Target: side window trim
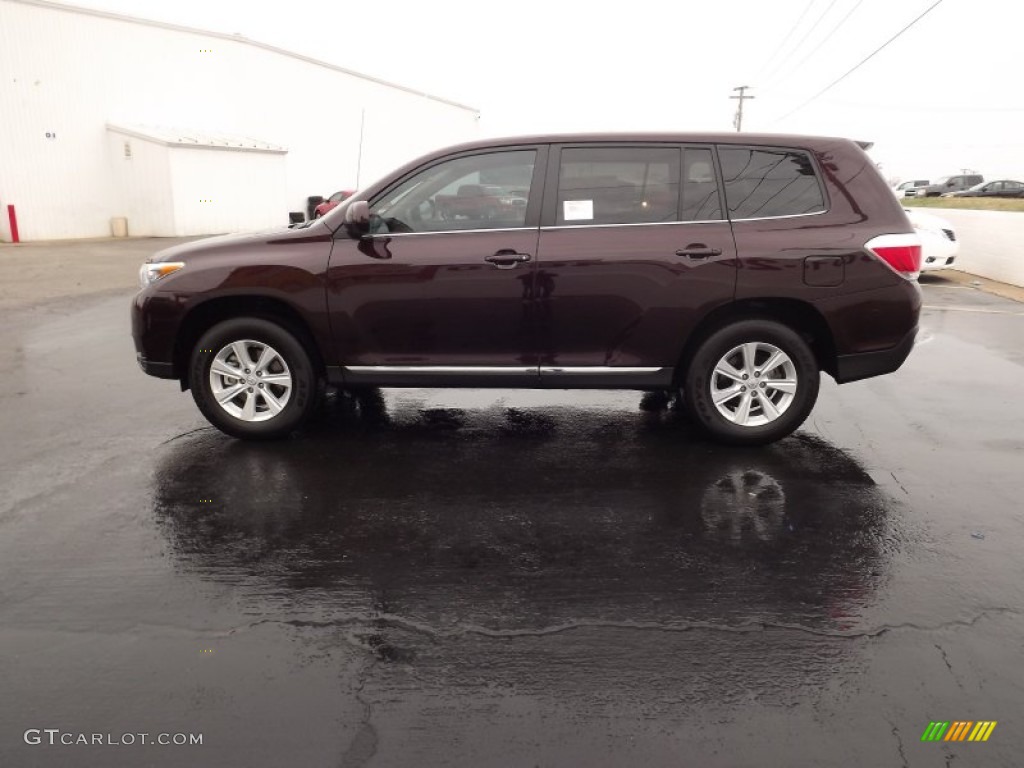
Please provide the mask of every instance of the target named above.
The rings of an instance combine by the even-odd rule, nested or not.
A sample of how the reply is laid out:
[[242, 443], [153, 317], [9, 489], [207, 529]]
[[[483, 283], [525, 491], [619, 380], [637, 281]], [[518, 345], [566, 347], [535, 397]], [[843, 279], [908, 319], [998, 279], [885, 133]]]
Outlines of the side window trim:
[[[723, 176], [718, 157], [716, 145], [709, 143], [704, 144], [698, 143], [680, 144], [681, 156], [679, 188], [680, 192], [679, 197], [678, 223], [687, 224], [716, 222], [728, 222], [728, 216], [725, 204]], [[687, 180], [685, 176], [686, 153], [688, 149], [708, 150], [712, 161], [712, 170], [717, 193], [720, 216], [716, 219], [684, 220], [683, 215]]]
[[725, 192], [725, 183], [724, 174], [719, 156], [719, 145], [711, 145], [712, 155], [718, 185], [719, 203], [723, 221], [731, 223], [732, 219], [729, 210]]
[[750, 144], [716, 144], [716, 162], [718, 158], [718, 152], [723, 149], [739, 149], [773, 151], [799, 153], [808, 158], [814, 171], [815, 180], [823, 201], [824, 210], [805, 213], [749, 217], [733, 217], [726, 195], [724, 174], [719, 164], [719, 171], [721, 175], [721, 188], [725, 214], [729, 222], [742, 221], [752, 221], [816, 216], [826, 214], [831, 210], [831, 201], [821, 168], [815, 153], [804, 148], [791, 146], [763, 145]]
[[543, 208], [541, 212], [540, 224], [541, 228], [549, 228], [554, 227], [557, 219], [558, 189], [563, 144], [550, 145], [547, 166], [545, 175]]
[[543, 206], [546, 194], [546, 187], [545, 180], [548, 166], [550, 162], [550, 146], [545, 144], [535, 146], [536, 154], [524, 228], [539, 229], [541, 223]]

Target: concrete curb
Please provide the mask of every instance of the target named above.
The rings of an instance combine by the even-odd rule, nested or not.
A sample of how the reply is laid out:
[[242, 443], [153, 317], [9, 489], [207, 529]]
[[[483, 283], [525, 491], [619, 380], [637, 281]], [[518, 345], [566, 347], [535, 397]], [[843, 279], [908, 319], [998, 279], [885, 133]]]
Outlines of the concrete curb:
[[1008, 284], [970, 273], [953, 269], [947, 269], [926, 273], [926, 277], [938, 277], [965, 287], [980, 290], [1004, 298], [1024, 303], [1024, 287]]

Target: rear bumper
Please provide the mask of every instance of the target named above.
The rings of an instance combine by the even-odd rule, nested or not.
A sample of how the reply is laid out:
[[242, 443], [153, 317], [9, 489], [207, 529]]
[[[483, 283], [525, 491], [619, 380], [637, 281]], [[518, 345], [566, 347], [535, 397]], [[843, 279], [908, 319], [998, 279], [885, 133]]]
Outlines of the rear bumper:
[[896, 346], [882, 350], [846, 355], [837, 356], [835, 380], [841, 384], [890, 373], [898, 369], [908, 357], [913, 348], [918, 329], [917, 326], [908, 332]]

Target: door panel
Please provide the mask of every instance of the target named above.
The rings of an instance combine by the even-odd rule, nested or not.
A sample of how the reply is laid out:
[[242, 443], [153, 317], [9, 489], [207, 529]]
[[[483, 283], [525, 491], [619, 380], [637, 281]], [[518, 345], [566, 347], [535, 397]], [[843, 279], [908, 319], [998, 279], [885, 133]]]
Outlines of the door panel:
[[[554, 228], [541, 230], [536, 280], [538, 332], [541, 366], [674, 366], [690, 331], [703, 315], [732, 298], [736, 279], [735, 250], [728, 222], [627, 226]], [[720, 251], [719, 255], [697, 260], [675, 254], [697, 243]]]
[[328, 274], [328, 304], [338, 359], [349, 373], [371, 378], [388, 368], [380, 382], [429, 384], [430, 377], [444, 375], [449, 384], [461, 373], [451, 368], [480, 369], [466, 375], [536, 377], [536, 345], [528, 309], [532, 300], [540, 203], [539, 190], [547, 148], [532, 146], [487, 151], [471, 151], [438, 160], [400, 179], [370, 202], [370, 233], [355, 241], [342, 232], [334, 244]]
[[694, 325], [711, 309], [732, 299], [736, 284], [735, 249], [729, 223], [724, 219], [711, 148], [649, 145], [564, 146], [551, 153], [536, 275], [537, 319], [542, 377], [563, 378], [572, 374], [544, 371], [561, 367], [663, 368], [669, 376]]
[[[328, 303], [339, 361], [347, 366], [535, 366], [537, 358], [526, 306], [531, 292], [538, 233], [536, 229], [383, 236], [357, 241], [343, 239], [335, 241], [328, 277]], [[505, 261], [495, 265], [484, 260], [503, 251], [531, 256], [529, 260], [504, 269]]]

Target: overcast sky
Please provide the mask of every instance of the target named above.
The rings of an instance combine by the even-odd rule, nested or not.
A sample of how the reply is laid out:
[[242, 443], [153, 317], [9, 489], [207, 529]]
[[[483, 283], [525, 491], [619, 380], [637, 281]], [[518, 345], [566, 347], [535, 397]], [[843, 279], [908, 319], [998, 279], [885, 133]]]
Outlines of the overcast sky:
[[310, 2], [301, 4], [234, 0], [80, 0], [74, 4], [246, 36], [480, 108], [483, 136], [571, 130], [731, 130], [736, 102], [728, 98], [735, 86], [749, 85], [755, 100], [745, 103], [744, 130], [830, 134], [875, 141], [874, 156], [887, 176], [928, 179], [970, 167], [992, 178], [1024, 178], [1024, 92], [1020, 90], [1022, 10], [1007, 0], [943, 0], [903, 35], [829, 91], [802, 106], [927, 9], [935, 0], [742, 0], [600, 3], [571, 0], [426, 0], [367, 3]]

